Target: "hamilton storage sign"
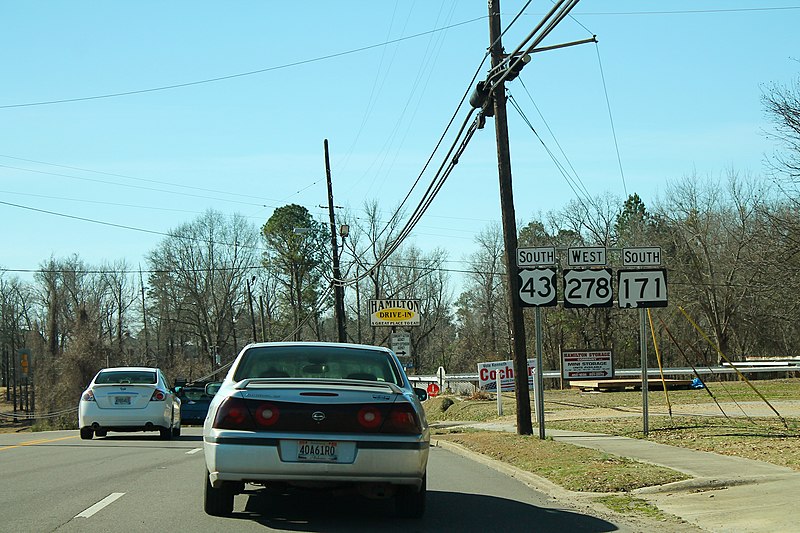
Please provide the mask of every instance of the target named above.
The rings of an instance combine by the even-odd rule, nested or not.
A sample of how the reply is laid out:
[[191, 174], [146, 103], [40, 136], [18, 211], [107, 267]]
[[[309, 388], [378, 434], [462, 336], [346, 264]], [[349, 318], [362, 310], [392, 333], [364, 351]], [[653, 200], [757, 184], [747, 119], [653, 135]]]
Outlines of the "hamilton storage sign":
[[382, 299], [380, 300], [369, 300], [370, 318], [370, 325], [375, 327], [386, 326], [420, 326], [420, 309], [419, 300], [415, 299]]

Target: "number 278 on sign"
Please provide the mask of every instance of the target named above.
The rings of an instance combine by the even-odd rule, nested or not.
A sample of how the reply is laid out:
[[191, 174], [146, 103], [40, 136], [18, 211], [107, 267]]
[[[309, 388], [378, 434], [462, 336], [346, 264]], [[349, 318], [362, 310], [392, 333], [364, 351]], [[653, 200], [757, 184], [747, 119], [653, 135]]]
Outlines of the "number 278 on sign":
[[556, 270], [549, 268], [542, 269], [525, 269], [519, 271], [521, 282], [519, 293], [520, 299], [523, 306], [553, 306], [557, 304]]

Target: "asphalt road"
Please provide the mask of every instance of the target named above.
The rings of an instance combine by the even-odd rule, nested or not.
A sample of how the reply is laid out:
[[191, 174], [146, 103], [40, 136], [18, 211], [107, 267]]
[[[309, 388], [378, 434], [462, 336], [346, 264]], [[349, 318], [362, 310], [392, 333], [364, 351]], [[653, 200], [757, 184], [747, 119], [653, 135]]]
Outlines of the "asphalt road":
[[510, 477], [481, 464], [440, 448], [432, 448], [428, 473], [428, 508], [422, 520], [401, 520], [394, 515], [392, 500], [367, 500], [353, 495], [332, 495], [322, 492], [281, 494], [254, 488], [253, 493], [236, 496], [233, 517], [221, 518], [206, 516], [202, 507], [204, 465], [200, 428], [184, 428], [184, 436], [170, 441], [159, 441], [156, 434], [110, 434], [108, 438], [81, 441], [76, 431], [0, 435], [0, 529], [5, 532], [212, 531], [323, 531], [328, 532], [391, 531], [491, 531], [516, 532], [545, 531], [596, 532], [626, 530], [624, 526], [561, 507], [556, 501]]

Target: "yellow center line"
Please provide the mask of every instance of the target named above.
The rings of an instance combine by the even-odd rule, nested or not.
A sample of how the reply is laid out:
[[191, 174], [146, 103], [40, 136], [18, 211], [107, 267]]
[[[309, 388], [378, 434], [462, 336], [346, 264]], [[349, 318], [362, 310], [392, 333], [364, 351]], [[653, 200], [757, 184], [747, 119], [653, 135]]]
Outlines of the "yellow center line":
[[0, 451], [27, 446], [32, 446], [40, 444], [59, 441], [64, 440], [77, 438], [77, 436], [67, 436], [51, 439], [41, 439], [32, 441], [28, 441], [21, 443], [17, 445], [13, 445], [4, 447], [0, 447]]

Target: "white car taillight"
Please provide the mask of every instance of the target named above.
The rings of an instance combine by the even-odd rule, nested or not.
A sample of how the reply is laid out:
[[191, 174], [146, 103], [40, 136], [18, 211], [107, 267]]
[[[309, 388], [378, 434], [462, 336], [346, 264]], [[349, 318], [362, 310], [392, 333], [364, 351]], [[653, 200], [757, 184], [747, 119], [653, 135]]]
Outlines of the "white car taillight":
[[95, 398], [92, 390], [90, 389], [85, 392], [82, 396], [82, 401], [95, 401]]
[[150, 401], [164, 401], [166, 397], [165, 393], [162, 391], [157, 389], [157, 391], [156, 389], [151, 397]]

